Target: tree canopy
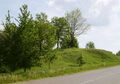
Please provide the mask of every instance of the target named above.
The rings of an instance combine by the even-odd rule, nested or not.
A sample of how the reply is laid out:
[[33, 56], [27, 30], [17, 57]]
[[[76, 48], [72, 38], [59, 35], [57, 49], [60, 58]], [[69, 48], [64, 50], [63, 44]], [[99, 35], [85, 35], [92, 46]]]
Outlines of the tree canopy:
[[91, 41], [87, 43], [86, 46], [87, 49], [94, 49], [95, 47], [95, 46], [94, 42]]
[[[21, 69], [21, 67], [25, 71], [38, 63], [38, 61], [41, 61], [46, 59], [46, 54], [47, 56], [47, 60], [50, 68], [50, 65], [53, 61], [55, 58], [54, 54], [50, 54], [48, 53], [53, 52], [53, 50], [56, 44], [57, 44], [57, 49], [62, 49], [75, 47], [78, 48], [78, 43], [76, 37], [76, 35], [81, 34], [87, 31], [88, 30], [88, 26], [85, 21], [85, 20], [81, 15], [81, 13], [79, 9], [76, 9], [68, 13], [67, 13], [65, 17], [53, 17], [50, 22], [50, 20], [48, 20], [48, 18], [47, 14], [41, 12], [36, 14], [35, 18], [34, 18], [29, 10], [27, 5], [22, 5], [22, 7], [20, 9], [20, 13], [18, 14], [18, 18], [15, 18], [15, 20], [11, 20], [10, 10], [6, 16], [5, 22], [3, 22], [4, 30], [2, 31], [0, 31], [0, 72], [5, 72], [9, 70], [10, 71], [14, 71], [17, 69]], [[3, 65], [6, 70], [3, 70]]]

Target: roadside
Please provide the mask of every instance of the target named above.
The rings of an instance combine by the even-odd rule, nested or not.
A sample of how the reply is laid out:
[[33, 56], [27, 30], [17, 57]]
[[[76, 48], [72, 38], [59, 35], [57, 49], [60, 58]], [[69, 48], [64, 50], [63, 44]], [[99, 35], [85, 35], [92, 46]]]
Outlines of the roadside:
[[33, 80], [25, 82], [15, 83], [16, 84], [102, 84], [100, 83], [105, 84], [119, 84], [120, 81], [119, 78], [115, 78], [118, 77], [119, 77], [120, 71], [120, 66], [114, 66], [116, 67], [111, 67], [97, 70], [87, 71], [89, 72], [78, 73], [70, 75], [61, 76], [57, 77], [47, 78], [39, 80]]

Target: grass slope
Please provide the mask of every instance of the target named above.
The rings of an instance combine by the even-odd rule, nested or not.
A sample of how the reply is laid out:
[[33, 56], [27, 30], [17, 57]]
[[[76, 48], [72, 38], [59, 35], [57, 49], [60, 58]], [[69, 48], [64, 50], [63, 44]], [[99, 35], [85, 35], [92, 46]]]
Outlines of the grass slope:
[[[57, 58], [51, 66], [51, 68], [49, 71], [48, 64], [45, 64], [41, 67], [32, 67], [32, 69], [27, 71], [28, 72], [23, 72], [23, 70], [19, 70], [12, 73], [0, 74], [0, 84], [12, 83], [17, 81], [21, 81], [35, 79], [39, 78], [50, 77], [60, 75], [73, 73], [83, 71], [99, 68], [111, 66], [120, 64], [120, 57], [116, 56], [111, 52], [103, 50], [93, 49], [76, 49], [75, 48], [71, 49], [57, 50], [56, 49], [56, 54]], [[77, 65], [76, 60], [81, 54], [82, 54], [84, 62], [86, 63], [84, 64], [80, 67]]]

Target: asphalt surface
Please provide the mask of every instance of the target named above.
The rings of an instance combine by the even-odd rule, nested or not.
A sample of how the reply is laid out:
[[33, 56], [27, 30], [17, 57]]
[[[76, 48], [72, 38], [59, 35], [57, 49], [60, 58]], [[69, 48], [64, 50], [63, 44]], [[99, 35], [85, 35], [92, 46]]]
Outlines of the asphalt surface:
[[34, 80], [26, 82], [20, 83], [16, 83], [19, 84], [120, 84], [120, 66], [115, 66], [117, 67], [114, 67], [103, 69], [88, 71], [89, 72], [78, 73], [70, 75], [61, 76], [57, 77], [47, 78], [40, 80]]

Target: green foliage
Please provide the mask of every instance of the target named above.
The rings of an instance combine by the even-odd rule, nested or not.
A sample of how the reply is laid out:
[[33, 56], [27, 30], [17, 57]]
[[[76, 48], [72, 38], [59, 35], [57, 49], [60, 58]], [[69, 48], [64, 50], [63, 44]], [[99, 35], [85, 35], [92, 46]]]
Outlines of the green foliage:
[[[39, 51], [40, 49], [39, 53], [40, 55], [44, 55], [46, 53], [50, 51], [48, 50], [51, 50], [55, 45], [56, 41], [55, 37], [56, 31], [55, 27], [52, 25], [46, 20], [47, 18], [45, 17], [47, 17], [44, 13], [44, 17], [43, 14], [42, 12], [41, 14], [37, 14], [35, 22], [35, 28], [37, 28], [38, 37], [36, 38], [38, 39], [37, 43], [38, 41]], [[40, 18], [38, 17], [43, 17], [41, 20], [41, 18]], [[44, 21], [43, 18], [45, 19]]]
[[47, 20], [47, 15], [43, 14], [45, 13], [37, 14], [35, 21], [32, 17], [32, 16], [28, 10], [28, 9], [27, 5], [23, 5], [20, 9], [20, 13], [18, 19], [15, 20], [19, 23], [17, 24], [11, 21], [11, 17], [9, 12], [8, 10], [8, 15], [6, 16], [6, 20], [3, 25], [4, 25], [5, 30], [1, 32], [0, 33], [0, 45], [1, 43], [0, 50], [0, 64], [1, 70], [3, 67], [7, 67], [11, 70], [9, 71], [14, 71], [14, 70], [22, 68], [26, 71], [26, 69], [30, 69], [31, 67], [32, 66], [36, 64], [41, 58], [41, 56], [45, 55], [50, 49], [51, 51], [56, 42], [55, 38], [56, 30], [54, 26]]
[[48, 16], [44, 13], [39, 13], [41, 14], [36, 14], [36, 19], [41, 22], [48, 23], [49, 21], [48, 20]]
[[[14, 71], [21, 68], [25, 71], [38, 63], [38, 61], [42, 61], [40, 63], [42, 64], [43, 59], [46, 54], [51, 51], [52, 51], [56, 43], [57, 43], [57, 48], [62, 48], [62, 49], [74, 47], [78, 47], [77, 39], [76, 39], [72, 28], [71, 27], [71, 26], [67, 19], [63, 17], [54, 17], [50, 23], [47, 17], [49, 17], [44, 13], [36, 14], [36, 18], [34, 19], [32, 16], [32, 15], [28, 9], [28, 7], [27, 5], [23, 5], [20, 9], [20, 14], [19, 12], [18, 18], [15, 19], [18, 23], [12, 21], [11, 18], [10, 13], [8, 10], [8, 15], [6, 16], [6, 20], [3, 24], [4, 28], [4, 30], [0, 32], [0, 67], [1, 69], [7, 67], [8, 67], [8, 70], [13, 71]], [[51, 63], [54, 57], [50, 55], [49, 65]], [[3, 69], [5, 70], [0, 72], [7, 72], [7, 69]], [[80, 17], [76, 17], [77, 20]], [[74, 19], [72, 18], [71, 18], [72, 20]]]
[[78, 47], [77, 41], [75, 37], [80, 35], [84, 33], [89, 29], [89, 25], [86, 23], [86, 19], [82, 16], [80, 9], [76, 8], [78, 9], [75, 9], [71, 11], [66, 13], [66, 20], [68, 21], [70, 28], [69, 27], [70, 41], [70, 48], [76, 47], [77, 46]]
[[10, 73], [10, 71], [9, 67], [5, 66], [6, 65], [1, 65], [0, 68], [0, 72], [3, 73]]
[[62, 49], [71, 48], [78, 48], [79, 47], [78, 44], [77, 40], [74, 36], [72, 41], [71, 42], [71, 37], [68, 35], [67, 37], [66, 35], [64, 39], [62, 39], [61, 46]]
[[81, 66], [85, 63], [83, 59], [82, 53], [76, 60], [78, 65]]
[[94, 49], [95, 47], [94, 42], [90, 41], [92, 42], [89, 42], [86, 44], [86, 48], [89, 49]]
[[120, 56], [120, 51], [119, 51], [115, 54], [118, 56]]
[[46, 63], [47, 61], [49, 69], [51, 69], [51, 65], [54, 61], [54, 60], [58, 59], [57, 58], [55, 54], [55, 51], [51, 52], [53, 51], [49, 52], [48, 52], [45, 57], [46, 62], [45, 60]]
[[51, 23], [55, 26], [56, 30], [56, 34], [57, 44], [57, 48], [61, 48], [63, 45], [64, 44], [60, 44], [65, 40], [67, 39], [65, 38], [69, 36], [69, 27], [68, 23], [64, 17], [57, 18], [59, 17], [56, 17], [52, 18], [52, 19]]
[[17, 24], [19, 24], [18, 27], [17, 35], [19, 39], [18, 40], [19, 44], [18, 42], [19, 49], [17, 47], [17, 50], [19, 50], [19, 54], [17, 51], [17, 54], [19, 55], [17, 55], [19, 59], [17, 63], [17, 66], [20, 68], [24, 68], [25, 71], [26, 69], [31, 67], [34, 60], [35, 60], [37, 52], [37, 50], [36, 52], [37, 48], [35, 44], [36, 39], [35, 38], [35, 31], [33, 23], [31, 13], [30, 15], [30, 11], [28, 11], [28, 9], [27, 5], [23, 5], [20, 9], [20, 12], [18, 20], [19, 23]]
[[70, 47], [71, 48], [78, 48], [78, 43], [76, 38], [72, 36], [71, 35]]
[[14, 53], [13, 48], [13, 46], [15, 42], [14, 38], [16, 31], [16, 27], [15, 23], [11, 22], [11, 17], [9, 12], [8, 10], [8, 15], [6, 16], [6, 20], [4, 24], [3, 22], [4, 29], [5, 27], [4, 31], [2, 31], [0, 36], [1, 38], [1, 40], [0, 45], [1, 43], [0, 50], [1, 50], [0, 53], [0, 57], [1, 61], [2, 61], [0, 65], [2, 66], [0, 67], [7, 67], [12, 65], [12, 63], [16, 61], [16, 58], [14, 58], [13, 53]]
[[[17, 16], [20, 16], [14, 20], [18, 22], [18, 23], [15, 22], [11, 20], [10, 12], [8, 10], [8, 14], [4, 23], [3, 22], [4, 30], [0, 32], [0, 84], [4, 84], [13, 82], [26, 80], [40, 78], [51, 76], [61, 75], [63, 74], [76, 72], [84, 70], [87, 70], [100, 67], [119, 64], [120, 60], [119, 56], [116, 56], [110, 52], [103, 50], [94, 49], [95, 47], [93, 42], [89, 42], [86, 46], [87, 49], [75, 49], [78, 48], [78, 43], [76, 37], [78, 35], [80, 35], [87, 31], [89, 26], [90, 25], [86, 24], [86, 20], [83, 18], [79, 9], [74, 10], [66, 14], [66, 17], [54, 17], [50, 23], [47, 17], [48, 17], [45, 13], [41, 13], [36, 15], [35, 20], [32, 16], [32, 15], [28, 9], [28, 5], [23, 5], [20, 9], [20, 14]], [[53, 50], [56, 44], [57, 44], [57, 48], [62, 48]], [[116, 54], [119, 55], [120, 51]], [[69, 49], [72, 48], [74, 49]]]
[[68, 35], [66, 35], [62, 40], [60, 44], [61, 44], [61, 49], [71, 48], [70, 47], [70, 36]]
[[[53, 59], [55, 60], [51, 63], [51, 67], [49, 70], [48, 65], [47, 61], [43, 66], [39, 67], [32, 67], [31, 70], [28, 70], [25, 72], [24, 73], [22, 69], [18, 70], [13, 73], [0, 74], [0, 83], [3, 84], [12, 83], [18, 81], [32, 80], [34, 79], [47, 77], [51, 77], [61, 75], [74, 73], [88, 70], [100, 68], [116, 65], [120, 64], [120, 58], [119, 56], [115, 56], [115, 55], [108, 51], [95, 49], [78, 49], [74, 48], [72, 49], [68, 49], [54, 50], [54, 52], [48, 52], [50, 53], [46, 56], [53, 56], [55, 55], [57, 59]], [[84, 62], [82, 65], [78, 66], [76, 59], [78, 59], [81, 55], [82, 52], [82, 59]], [[103, 61], [104, 59], [104, 63]]]
[[51, 23], [56, 27], [56, 34], [57, 44], [57, 48], [63, 48], [61, 49], [70, 48], [74, 48], [72, 47], [78, 48], [78, 44], [77, 40], [73, 34], [71, 36], [71, 31], [72, 31], [68, 22], [64, 17], [58, 18], [59, 17], [55, 17], [53, 18]]

